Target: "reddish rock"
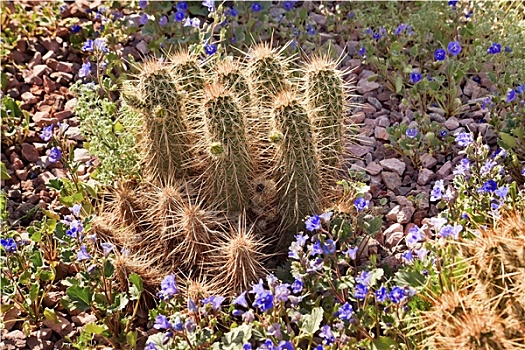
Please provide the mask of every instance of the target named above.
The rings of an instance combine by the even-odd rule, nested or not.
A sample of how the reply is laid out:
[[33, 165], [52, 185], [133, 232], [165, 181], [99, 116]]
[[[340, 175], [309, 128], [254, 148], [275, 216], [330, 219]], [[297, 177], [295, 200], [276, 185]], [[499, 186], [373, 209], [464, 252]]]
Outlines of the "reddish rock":
[[44, 91], [49, 94], [50, 93], [56, 90], [56, 83], [52, 80], [46, 75], [45, 77], [44, 75], [43, 81]]
[[50, 116], [49, 112], [47, 112], [39, 111], [34, 114], [32, 118], [36, 126], [41, 127], [48, 126], [52, 124], [54, 124], [58, 122], [57, 118], [50, 117]]
[[27, 143], [22, 143], [22, 147], [21, 152], [23, 158], [30, 162], [37, 162], [39, 159], [39, 154], [34, 145]]
[[42, 38], [41, 41], [42, 45], [49, 51], [51, 51], [58, 52], [60, 48], [59, 44], [56, 39], [46, 38]]
[[54, 114], [54, 117], [59, 121], [61, 121], [72, 116], [74, 114], [69, 110], [63, 110], [65, 111], [58, 112]]
[[21, 97], [23, 102], [27, 104], [34, 104], [38, 102], [39, 100], [38, 98], [34, 96], [31, 92], [27, 91], [21, 95]]
[[10, 155], [11, 168], [17, 170], [19, 170], [23, 168], [24, 166], [23, 162], [20, 158], [18, 154], [16, 152], [12, 152]]
[[53, 331], [61, 336], [65, 335], [72, 331], [72, 326], [70, 321], [69, 321], [65, 318], [59, 315], [57, 315], [58, 321], [60, 322], [56, 323], [55, 322], [48, 320], [44, 320], [43, 323], [45, 326], [53, 330]]
[[18, 170], [15, 170], [15, 173], [19, 180], [24, 181], [27, 179], [28, 174], [26, 169], [22, 169]]

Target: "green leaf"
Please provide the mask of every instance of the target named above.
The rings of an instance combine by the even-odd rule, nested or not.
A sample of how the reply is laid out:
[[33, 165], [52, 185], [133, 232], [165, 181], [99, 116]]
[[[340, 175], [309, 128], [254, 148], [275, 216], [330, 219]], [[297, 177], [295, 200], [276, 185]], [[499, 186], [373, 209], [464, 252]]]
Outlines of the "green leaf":
[[42, 270], [40, 273], [40, 280], [43, 281], [53, 281], [55, 278], [55, 273], [52, 271], [46, 270]]
[[126, 335], [126, 341], [130, 348], [135, 348], [138, 337], [138, 335], [137, 331], [129, 331]]
[[129, 277], [130, 282], [136, 287], [139, 292], [143, 292], [143, 282], [141, 278], [138, 274], [132, 273]]
[[39, 295], [39, 293], [40, 287], [38, 283], [33, 283], [30, 288], [29, 295], [29, 297], [31, 301], [32, 302], [36, 301]]
[[43, 257], [41, 251], [35, 251], [33, 255], [32, 255], [30, 259], [32, 263], [33, 263], [35, 267], [42, 267], [43, 265]]
[[512, 136], [506, 133], [501, 132], [500, 135], [501, 140], [509, 147], [512, 148], [516, 147], [517, 143], [515, 138]]
[[1, 89], [4, 93], [6, 91], [8, 82], [8, 78], [6, 73], [2, 72], [1, 71], [0, 77], [1, 85]]
[[59, 179], [51, 179], [47, 184], [46, 182], [46, 186], [57, 190], [61, 190], [63, 186], [63, 182]]
[[424, 285], [426, 280], [425, 276], [420, 273], [421, 272], [415, 271], [398, 271], [395, 276], [395, 281], [400, 285], [408, 285], [414, 287], [419, 287]]
[[106, 327], [95, 323], [88, 323], [85, 327], [84, 332], [86, 332], [88, 334], [95, 334], [99, 335], [103, 333], [105, 331]]
[[251, 337], [252, 333], [251, 332], [252, 328], [252, 324], [244, 324], [240, 326], [233, 329], [229, 332], [225, 334], [222, 338], [223, 343], [227, 346], [236, 344], [241, 345], [248, 342]]
[[305, 333], [306, 334], [312, 336], [319, 328], [323, 318], [323, 310], [321, 307], [317, 307], [312, 310], [311, 314], [304, 316], [302, 324], [300, 328], [301, 333]]
[[111, 262], [110, 260], [106, 260], [106, 262], [104, 268], [104, 274], [106, 278], [108, 278], [112, 276], [115, 270], [114, 266]]
[[397, 348], [397, 342], [389, 337], [383, 337], [385, 336], [381, 337], [378, 337], [380, 338], [374, 340], [372, 344], [372, 349], [375, 350], [391, 350], [393, 346]]
[[396, 93], [400, 93], [403, 87], [403, 80], [401, 76], [397, 76], [395, 84], [396, 89]]
[[1, 162], [0, 169], [0, 180], [7, 180], [11, 179], [11, 176], [8, 174], [6, 166], [3, 162]]
[[50, 321], [56, 324], [59, 324], [60, 322], [54, 310], [47, 308], [46, 307], [43, 313], [45, 319]]
[[92, 294], [88, 287], [82, 287], [75, 285], [68, 288], [66, 292], [67, 295], [70, 299], [73, 304], [77, 309], [81, 311], [85, 311], [89, 310], [92, 298]]
[[382, 226], [382, 218], [381, 216], [377, 216], [373, 218], [373, 219], [365, 221], [365, 231], [368, 235], [372, 236], [379, 232]]

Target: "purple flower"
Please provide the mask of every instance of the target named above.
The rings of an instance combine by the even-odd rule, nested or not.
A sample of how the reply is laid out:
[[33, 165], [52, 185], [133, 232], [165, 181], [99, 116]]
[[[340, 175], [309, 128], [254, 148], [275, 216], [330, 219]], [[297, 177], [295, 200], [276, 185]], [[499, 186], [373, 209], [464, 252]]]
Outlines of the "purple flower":
[[217, 45], [215, 44], [209, 44], [205, 46], [205, 48], [206, 54], [210, 56], [216, 53], [217, 49]]
[[336, 250], [336, 244], [333, 240], [329, 239], [325, 241], [325, 242], [322, 246], [322, 250], [324, 254], [333, 254]]
[[350, 257], [350, 259], [355, 260], [356, 260], [358, 249], [357, 245], [356, 247], [352, 248], [349, 248], [346, 252], [345, 250], [344, 254]]
[[187, 301], [187, 307], [190, 312], [197, 312], [197, 306], [195, 302], [192, 298], [188, 298]]
[[470, 170], [470, 161], [468, 158], [464, 158], [462, 159], [461, 159], [459, 164], [458, 164], [453, 172], [453, 174], [458, 175], [464, 175], [465, 177], [466, 173]]
[[434, 185], [433, 189], [431, 190], [431, 194], [430, 201], [436, 201], [441, 199], [445, 191], [444, 188], [444, 184], [443, 180], [437, 180]]
[[352, 319], [353, 313], [353, 309], [351, 305], [347, 302], [344, 302], [346, 303], [341, 306], [340, 306], [337, 312], [337, 317], [344, 321], [351, 321]]
[[90, 260], [92, 258], [90, 254], [88, 253], [85, 245], [83, 245], [80, 247], [80, 251], [77, 255], [77, 262]]
[[517, 93], [521, 94], [525, 93], [525, 84], [523, 84], [518, 86], [517, 86], [515, 90]]
[[441, 61], [445, 60], [446, 55], [446, 51], [444, 49], [440, 48], [436, 50], [434, 54], [434, 58], [438, 61]]
[[264, 312], [274, 307], [273, 300], [273, 296], [269, 291], [265, 291], [262, 293], [258, 294], [258, 295], [253, 304], [253, 306], [257, 307], [258, 308], [263, 312]]
[[310, 25], [307, 26], [307, 31], [308, 35], [313, 36], [317, 34], [316, 28], [314, 26]]
[[493, 192], [496, 194], [496, 195], [503, 199], [505, 199], [509, 191], [509, 187], [507, 186], [502, 186]]
[[225, 299], [224, 297], [220, 296], [215, 296], [211, 295], [211, 296], [205, 299], [201, 300], [201, 301], [204, 305], [209, 303], [210, 304], [211, 304], [214, 311], [216, 311], [220, 309], [222, 303]]
[[153, 342], [148, 342], [145, 347], [144, 350], [157, 350], [157, 348]]
[[455, 41], [452, 41], [451, 43], [450, 41], [447, 47], [448, 52], [452, 55], [455, 56], [457, 55], [461, 52], [462, 48], [459, 42]]
[[421, 249], [415, 250], [415, 252], [419, 260], [424, 261], [427, 256], [429, 252], [428, 250], [424, 248], [419, 248]]
[[396, 286], [390, 291], [389, 296], [392, 301], [392, 302], [397, 304], [401, 302], [405, 296], [405, 292], [403, 288]]
[[319, 255], [323, 253], [323, 251], [321, 247], [321, 244], [319, 240], [318, 240], [312, 245], [311, 245], [308, 247], [310, 251], [310, 256], [314, 256]]
[[228, 15], [229, 15], [233, 17], [239, 16], [238, 15], [238, 10], [235, 8], [233, 7], [229, 9]]
[[297, 279], [296, 279], [291, 286], [292, 291], [295, 295], [296, 294], [301, 292], [303, 288], [303, 284], [301, 280]]
[[293, 344], [289, 341], [281, 340], [278, 345], [277, 350], [294, 350], [294, 348]]
[[8, 253], [12, 253], [16, 251], [17, 247], [17, 245], [14, 239], [12, 238], [8, 238], [6, 239], [2, 239], [1, 238], [0, 243]]
[[81, 49], [84, 51], [88, 52], [92, 52], [94, 49], [94, 43], [92, 39], [88, 39], [83, 45]]
[[326, 326], [321, 327], [321, 331], [319, 334], [320, 337], [324, 339], [324, 342], [328, 345], [332, 344], [335, 340], [335, 338], [333, 334], [329, 325], [324, 325]]
[[415, 128], [408, 128], [406, 131], [406, 136], [410, 138], [415, 138], [418, 134], [418, 130]]
[[388, 292], [386, 288], [387, 287], [381, 286], [377, 291], [376, 289], [375, 295], [378, 302], [383, 302], [387, 300], [388, 298]]
[[149, 19], [147, 14], [145, 13], [144, 13], [140, 16], [139, 20], [139, 24], [142, 25], [146, 25], [148, 23]]
[[171, 329], [172, 327], [172, 326], [165, 315], [158, 315], [155, 320], [154, 328], [160, 330], [167, 329]]
[[58, 147], [53, 147], [50, 151], [48, 155], [47, 159], [50, 163], [54, 163], [58, 162], [61, 158], [62, 157], [62, 153]]
[[175, 275], [173, 274], [169, 274], [171, 275], [166, 276], [161, 283], [161, 289], [157, 294], [161, 300], [168, 300], [176, 294], [178, 293], [178, 289], [176, 285]]
[[472, 135], [469, 133], [465, 132], [461, 132], [455, 137], [455, 141], [459, 147], [465, 147], [467, 146], [473, 142]]
[[235, 305], [240, 305], [246, 308], [248, 308], [248, 304], [245, 297], [246, 293], [246, 291], [244, 291], [244, 292], [234, 299], [232, 303]]
[[242, 318], [243, 322], [248, 323], [253, 322], [255, 318], [255, 316], [252, 310], [247, 310], [242, 316]]
[[71, 31], [74, 35], [75, 34], [81, 31], [82, 27], [80, 26], [81, 25], [75, 24], [71, 26]]
[[399, 25], [394, 32], [394, 33], [396, 36], [401, 34], [404, 30], [406, 30], [408, 26], [406, 26], [408, 25], [403, 23]]
[[416, 71], [415, 71], [410, 74], [410, 80], [412, 84], [416, 84], [418, 82], [422, 80], [422, 77], [420, 73]]
[[59, 7], [59, 11], [62, 13], [66, 11], [67, 9], [67, 4], [64, 4]]
[[317, 259], [313, 261], [309, 261], [308, 264], [307, 273], [309, 273], [316, 272], [321, 270], [323, 266], [323, 259], [319, 258], [315, 258]]
[[356, 282], [361, 284], [369, 286], [370, 285], [371, 273], [367, 271], [362, 271], [355, 279]]
[[208, 8], [209, 12], [213, 12], [214, 10], [214, 1], [212, 0], [206, 0], [202, 2], [202, 6], [203, 5]]
[[294, 5], [295, 1], [298, 1], [296, 0], [294, 1], [284, 1], [283, 5], [286, 10], [289, 11], [294, 7]]
[[243, 348], [241, 349], [246, 350], [251, 350], [253, 349], [251, 344], [247, 343], [245, 343], [244, 345], [243, 343]]
[[495, 161], [491, 160], [486, 160], [484, 164], [480, 169], [480, 171], [482, 175], [486, 175], [491, 171], [493, 167], [497, 165], [497, 164]]
[[407, 251], [402, 254], [402, 258], [407, 262], [412, 262], [413, 260], [413, 252], [414, 251], [410, 250], [408, 251]]
[[367, 296], [369, 290], [367, 286], [363, 284], [357, 284], [355, 288], [355, 293], [354, 295], [356, 299], [360, 300], [364, 300], [366, 298], [366, 294]]
[[66, 230], [66, 235], [71, 236], [69, 237], [75, 238], [79, 237], [79, 235], [83, 230], [83, 226], [81, 221], [79, 220], [74, 220], [69, 223], [69, 225], [70, 225], [68, 230]]
[[442, 227], [439, 233], [438, 233], [440, 237], [446, 238], [450, 236], [453, 236], [456, 241], [459, 237], [460, 232], [462, 231], [463, 227], [462, 225], [453, 226], [449, 225]]
[[88, 61], [88, 62], [83, 63], [82, 66], [79, 71], [79, 77], [82, 78], [87, 76], [90, 74], [91, 66], [91, 62]]
[[53, 136], [53, 130], [54, 126], [53, 124], [46, 127], [44, 127], [40, 135], [40, 137], [43, 141], [48, 142]]
[[94, 40], [93, 45], [94, 43], [94, 48], [101, 51], [101, 52], [105, 53], [109, 52], [109, 51], [104, 40], [100, 38], [98, 38]]
[[516, 99], [516, 91], [514, 90], [510, 90], [507, 94], [506, 101], [507, 103], [511, 102]]
[[108, 242], [104, 242], [106, 243], [101, 243], [101, 247], [103, 248], [103, 252], [104, 256], [110, 255], [108, 254], [113, 250], [115, 246], [112, 243]]
[[454, 10], [456, 7], [456, 3], [457, 5], [458, 0], [450, 0], [452, 1], [448, 1], [448, 5], [452, 7]]
[[275, 287], [274, 292], [275, 296], [273, 297], [277, 300], [286, 302], [287, 301], [290, 294], [289, 285], [290, 284], [283, 283], [285, 284], [281, 284]]
[[179, 10], [180, 11], [177, 11], [174, 15], [174, 20], [178, 22], [182, 22], [183, 21], [185, 17], [185, 13], [184, 12]]
[[363, 45], [359, 50], [358, 53], [359, 55], [364, 56], [366, 55], [366, 49]]
[[159, 24], [159, 25], [163, 26], [167, 24], [168, 22], [168, 17], [164, 15], [164, 16], [161, 17], [158, 22]]
[[319, 216], [317, 215], [313, 215], [315, 216], [311, 216], [305, 221], [306, 229], [309, 231], [314, 231], [320, 229], [321, 229], [322, 225], [321, 224], [321, 220]]
[[176, 9], [183, 11], [188, 9], [188, 4], [184, 1], [182, 1], [178, 3], [177, 2]]
[[254, 12], [259, 12], [262, 8], [262, 7], [258, 2], [254, 2], [251, 6], [251, 10]]
[[184, 323], [184, 327], [187, 332], [191, 333], [195, 331], [196, 327], [196, 325], [194, 321], [191, 318], [185, 321], [187, 322]]
[[187, 17], [185, 23], [184, 22], [184, 27], [191, 26], [195, 28], [199, 28], [200, 24], [200, 19], [196, 18], [189, 19], [191, 18]]
[[139, 0], [138, 4], [141, 9], [145, 9], [146, 8], [148, 3], [147, 0]]
[[501, 52], [501, 45], [498, 43], [493, 43], [489, 48], [487, 51], [487, 53], [492, 54], [496, 54]]
[[419, 227], [417, 226], [415, 226], [410, 229], [406, 238], [406, 242], [408, 246], [413, 246], [423, 239], [423, 236]]
[[354, 205], [358, 212], [360, 212], [368, 208], [369, 204], [369, 201], [364, 199], [363, 197], [360, 197], [354, 200]]
[[493, 192], [497, 189], [497, 185], [496, 181], [491, 179], [485, 182], [482, 187], [477, 190], [478, 193], [482, 193]]
[[256, 284], [253, 284], [252, 289], [249, 293], [258, 295], [263, 293], [266, 292], [266, 291], [263, 286], [263, 280], [261, 279], [258, 280], [260, 281]]

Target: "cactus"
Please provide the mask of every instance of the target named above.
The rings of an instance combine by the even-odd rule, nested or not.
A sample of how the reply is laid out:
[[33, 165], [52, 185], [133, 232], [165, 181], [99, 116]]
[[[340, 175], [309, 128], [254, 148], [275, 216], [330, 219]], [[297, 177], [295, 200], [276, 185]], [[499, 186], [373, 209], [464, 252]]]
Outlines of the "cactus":
[[304, 69], [304, 90], [307, 106], [314, 132], [315, 142], [318, 148], [320, 162], [321, 176], [323, 180], [334, 186], [337, 177], [337, 173], [341, 168], [346, 133], [345, 120], [348, 104], [347, 100], [350, 90], [349, 85], [345, 83], [343, 77], [346, 72], [336, 69], [339, 62], [331, 60], [328, 56], [319, 55], [313, 57]]
[[[321, 212], [322, 204], [321, 177], [326, 176], [332, 180], [336, 170], [341, 164], [342, 140], [346, 135], [343, 123], [348, 91], [334, 62], [322, 57], [314, 59], [305, 69], [305, 78], [294, 79], [290, 66], [293, 58], [283, 58], [282, 50], [272, 49], [270, 45], [260, 44], [248, 51], [246, 61], [227, 59], [207, 71], [203, 69], [197, 57], [187, 52], [177, 52], [165, 60], [149, 60], [142, 65], [136, 81], [124, 84], [122, 95], [126, 106], [122, 113], [140, 114], [139, 135], [146, 179], [141, 185], [120, 186], [110, 206], [115, 218], [109, 227], [118, 228], [112, 231], [99, 225], [104, 234], [114, 234], [117, 246], [130, 249], [130, 264], [120, 266], [123, 273], [131, 271], [145, 275], [149, 281], [160, 280], [168, 273], [176, 272], [188, 282], [188, 293], [195, 297], [215, 291], [232, 295], [240, 291], [256, 280], [269, 264], [267, 257], [288, 250], [292, 231], [300, 229], [306, 216]], [[202, 292], [190, 292], [197, 284]]]
[[240, 109], [236, 98], [220, 84], [213, 84], [206, 87], [206, 101], [204, 105], [205, 113], [206, 139], [209, 144], [209, 166], [204, 174], [206, 184], [205, 186], [206, 196], [211, 203], [215, 203], [227, 211], [240, 212], [246, 209], [251, 193], [251, 182], [254, 177], [254, 169], [249, 144], [246, 137], [245, 119]]
[[[306, 109], [301, 103], [298, 96], [293, 91], [283, 91], [276, 98], [272, 114], [272, 123], [276, 132], [283, 136], [277, 143], [276, 160], [275, 168], [273, 173], [278, 184], [278, 202], [277, 206], [281, 214], [281, 221], [280, 226], [284, 229], [297, 228], [301, 222], [307, 216], [319, 212], [320, 189], [319, 184], [319, 168], [310, 125]], [[286, 239], [281, 243], [287, 244]]]

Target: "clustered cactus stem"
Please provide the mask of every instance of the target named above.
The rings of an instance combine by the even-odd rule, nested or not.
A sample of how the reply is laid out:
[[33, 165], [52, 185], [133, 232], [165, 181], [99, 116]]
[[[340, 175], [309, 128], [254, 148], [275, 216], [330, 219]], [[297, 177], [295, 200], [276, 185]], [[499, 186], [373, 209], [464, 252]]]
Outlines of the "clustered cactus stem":
[[[267, 44], [260, 44], [245, 52], [245, 59], [230, 58], [200, 62], [198, 57], [186, 51], [170, 54], [167, 59], [150, 59], [143, 64], [135, 80], [125, 84], [122, 94], [127, 106], [122, 112], [140, 116], [139, 148], [143, 157], [145, 178], [142, 183], [120, 188], [112, 205], [112, 226], [117, 228], [115, 242], [129, 250], [133, 260], [127, 265], [121, 263], [124, 273], [135, 266], [140, 273], [149, 268], [139, 256], [147, 253], [153, 265], [151, 271], [176, 272], [184, 279], [200, 281], [227, 294], [239, 292], [260, 277], [268, 266], [268, 257], [287, 251], [291, 239], [307, 216], [320, 212], [324, 204], [322, 197], [330, 198], [330, 190], [322, 187], [321, 178], [329, 173], [321, 171], [323, 164], [333, 170], [342, 165], [343, 141], [346, 135], [343, 123], [347, 108], [347, 88], [335, 63], [324, 57], [317, 58], [301, 71], [293, 58], [285, 58], [282, 50], [273, 49]], [[147, 279], [157, 280], [154, 273], [147, 273]]]

